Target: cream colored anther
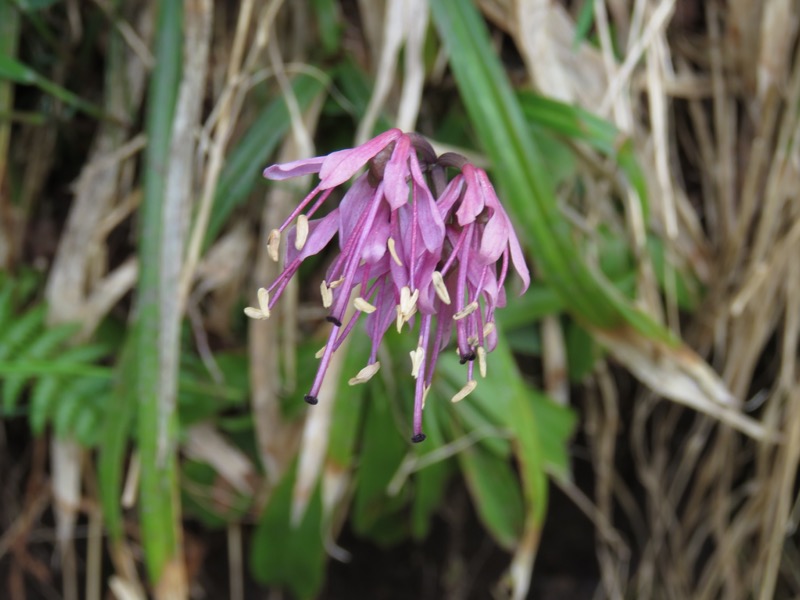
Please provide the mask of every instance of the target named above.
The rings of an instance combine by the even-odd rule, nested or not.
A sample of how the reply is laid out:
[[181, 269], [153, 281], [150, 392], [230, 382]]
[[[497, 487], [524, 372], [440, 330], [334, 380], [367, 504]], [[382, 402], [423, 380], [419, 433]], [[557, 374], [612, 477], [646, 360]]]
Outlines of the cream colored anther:
[[390, 236], [387, 241], [387, 246], [390, 254], [392, 258], [398, 266], [402, 267], [403, 264], [398, 255], [396, 251], [396, 245], [395, 240]]
[[423, 364], [425, 357], [425, 351], [422, 347], [418, 347], [417, 349], [409, 353], [411, 358], [412, 366], [411, 374], [415, 379], [419, 376], [421, 365]]
[[270, 233], [268, 237], [267, 246], [268, 254], [273, 261], [277, 262], [279, 259], [279, 252], [281, 237], [281, 232], [277, 229], [273, 229]]
[[451, 402], [456, 403], [462, 400], [472, 392], [477, 386], [477, 380], [471, 380], [456, 394], [452, 397]]
[[360, 297], [358, 297], [354, 300], [353, 304], [356, 310], [363, 312], [367, 314], [371, 314], [377, 310], [376, 307]]
[[396, 308], [397, 314], [397, 329], [400, 333], [403, 324], [409, 320], [417, 312], [416, 304], [419, 297], [419, 290], [415, 290], [412, 294], [408, 286], [401, 287], [400, 302]]
[[355, 377], [349, 379], [348, 384], [351, 386], [367, 382], [380, 370], [380, 362], [376, 362], [363, 367]]
[[457, 321], [465, 318], [470, 315], [478, 309], [478, 301], [473, 301], [466, 306], [460, 311], [453, 315], [453, 319]]
[[434, 288], [438, 297], [446, 304], [449, 305], [451, 301], [447, 288], [444, 282], [442, 274], [438, 271], [434, 271], [432, 277]]
[[270, 317], [269, 300], [269, 292], [263, 287], [258, 289], [257, 295], [259, 306], [259, 308], [247, 307], [244, 309], [244, 313], [250, 318], [258, 320], [265, 320]]
[[333, 295], [331, 289], [325, 281], [323, 280], [320, 285], [320, 291], [322, 299], [323, 307], [328, 308], [332, 305], [333, 301]]
[[486, 376], [487, 370], [486, 351], [484, 347], [480, 346], [477, 349], [477, 355], [479, 370], [481, 377], [485, 378]]
[[302, 214], [298, 216], [297, 221], [296, 229], [295, 248], [299, 251], [301, 251], [305, 244], [309, 233], [309, 223], [308, 218]]

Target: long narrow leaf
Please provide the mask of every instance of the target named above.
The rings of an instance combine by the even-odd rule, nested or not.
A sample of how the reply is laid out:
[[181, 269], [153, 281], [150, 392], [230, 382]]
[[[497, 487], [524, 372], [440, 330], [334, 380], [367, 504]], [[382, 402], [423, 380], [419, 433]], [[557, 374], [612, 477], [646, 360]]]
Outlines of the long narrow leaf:
[[102, 109], [87, 101], [65, 88], [51, 81], [26, 65], [7, 55], [0, 54], [0, 79], [6, 79], [22, 85], [33, 85], [78, 110], [99, 120], [109, 119]]
[[164, 200], [166, 166], [169, 160], [170, 139], [181, 69], [182, 30], [182, 2], [164, 2], [159, 3], [156, 36], [156, 66], [151, 80], [148, 101], [147, 127], [148, 144], [145, 156], [144, 183], [139, 254], [140, 260], [140, 278], [137, 293], [136, 354], [138, 385], [138, 437], [141, 460], [140, 512], [145, 560], [152, 582], [160, 582], [166, 566], [180, 555], [178, 484], [175, 452], [159, 453], [159, 433], [165, 426], [173, 439], [177, 432], [177, 420], [174, 410], [166, 413], [159, 400], [160, 379], [160, 353], [159, 348], [161, 315], [159, 300], [159, 289], [163, 227], [161, 206]]
[[487, 29], [474, 4], [468, 0], [432, 0], [431, 7], [435, 23], [448, 50], [451, 65], [472, 125], [494, 166], [494, 174], [515, 219], [528, 234], [532, 252], [542, 277], [558, 292], [569, 309], [581, 318], [597, 326], [609, 328], [630, 324], [647, 335], [670, 340], [668, 332], [641, 313], [633, 309], [625, 298], [614, 291], [612, 286], [589, 271], [581, 256], [579, 246], [573, 241], [568, 223], [559, 213], [556, 199], [539, 151], [529, 133], [525, 117], [503, 67], [491, 46]]

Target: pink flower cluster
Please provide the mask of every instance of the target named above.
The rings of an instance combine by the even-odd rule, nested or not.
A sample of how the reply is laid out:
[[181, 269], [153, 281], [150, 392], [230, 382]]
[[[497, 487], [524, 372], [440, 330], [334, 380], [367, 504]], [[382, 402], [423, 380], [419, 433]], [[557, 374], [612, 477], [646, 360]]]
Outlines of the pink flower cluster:
[[[486, 173], [452, 152], [437, 157], [430, 145], [420, 135], [392, 129], [357, 147], [314, 158], [270, 166], [263, 175], [276, 181], [317, 172], [320, 181], [278, 229], [271, 231], [268, 250], [273, 259], [278, 260], [282, 234], [287, 233], [285, 268], [269, 288], [258, 290], [259, 308], [248, 307], [244, 312], [252, 318], [265, 319], [304, 259], [321, 252], [338, 235], [339, 252], [320, 285], [322, 303], [329, 311], [330, 332], [313, 385], [304, 400], [315, 405], [331, 357], [364, 314], [372, 346], [369, 362], [349, 383], [353, 385], [368, 381], [381, 367], [376, 355], [383, 337], [393, 323], [400, 332], [406, 322], [413, 328], [415, 313], [419, 313], [419, 336], [416, 349], [411, 352], [411, 374], [416, 381], [412, 442], [423, 441], [422, 412], [439, 353], [449, 344], [454, 327], [461, 364], [467, 364], [467, 384], [451, 399], [456, 403], [476, 388], [474, 364], [485, 377], [486, 355], [496, 346], [495, 309], [505, 305], [504, 286], [511, 262], [527, 289], [530, 278], [518, 239]], [[346, 183], [364, 168], [336, 207], [321, 218], [313, 218], [334, 189]]]

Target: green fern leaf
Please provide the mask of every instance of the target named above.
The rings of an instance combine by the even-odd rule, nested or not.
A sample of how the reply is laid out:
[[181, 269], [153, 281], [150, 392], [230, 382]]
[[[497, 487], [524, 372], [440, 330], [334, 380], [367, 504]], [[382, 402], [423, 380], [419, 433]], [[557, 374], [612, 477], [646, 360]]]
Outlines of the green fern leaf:
[[69, 347], [60, 353], [58, 357], [54, 359], [54, 365], [81, 363], [92, 364], [103, 358], [111, 353], [111, 349], [107, 344], [93, 344]]
[[[37, 359], [42, 360], [50, 358], [66, 341], [76, 333], [79, 328], [79, 325], [64, 325], [45, 329], [39, 335], [21, 348], [14, 359]], [[8, 375], [3, 382], [3, 407], [6, 412], [11, 412], [16, 405], [20, 395], [31, 376], [19, 374], [21, 375]]]
[[44, 322], [46, 310], [46, 306], [42, 304], [30, 310], [17, 319], [12, 321], [0, 336], [0, 360], [4, 360], [18, 353], [23, 346], [27, 344], [36, 333], [44, 327]]
[[33, 433], [36, 435], [42, 434], [48, 421], [48, 417], [64, 384], [64, 379], [57, 377], [43, 377], [36, 381], [31, 391], [29, 407], [29, 424]]
[[11, 322], [14, 308], [14, 284], [12, 280], [4, 281], [0, 289], [0, 337], [2, 337], [2, 332], [6, 329], [7, 325]]
[[73, 324], [65, 324], [46, 328], [41, 335], [27, 345], [20, 356], [28, 358], [45, 358], [50, 357], [57, 348], [65, 343], [79, 331], [81, 325]]
[[9, 376], [3, 381], [2, 388], [2, 409], [4, 414], [10, 414], [15, 410], [19, 397], [27, 381], [27, 377], [23, 376]]
[[72, 427], [72, 433], [79, 443], [87, 447], [92, 447], [96, 445], [100, 439], [102, 433], [100, 425], [101, 420], [99, 410], [80, 410], [77, 414]]
[[97, 412], [100, 405], [104, 404], [103, 400], [109, 397], [110, 384], [108, 380], [89, 378], [80, 378], [73, 381], [56, 400], [55, 410], [52, 415], [52, 421], [55, 432], [58, 437], [68, 437], [74, 432], [75, 424], [80, 417], [80, 413], [84, 411]]

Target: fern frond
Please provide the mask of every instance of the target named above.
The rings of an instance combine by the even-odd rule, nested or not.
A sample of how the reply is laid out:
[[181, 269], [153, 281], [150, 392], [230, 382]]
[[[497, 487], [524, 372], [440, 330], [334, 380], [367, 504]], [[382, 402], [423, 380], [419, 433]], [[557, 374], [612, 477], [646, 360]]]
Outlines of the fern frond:
[[102, 429], [100, 425], [102, 421], [101, 411], [99, 410], [82, 410], [78, 412], [72, 425], [72, 434], [79, 443], [87, 447], [91, 447], [97, 445], [102, 436]]
[[39, 336], [25, 347], [20, 355], [30, 358], [47, 358], [51, 356], [54, 350], [62, 346], [80, 330], [80, 325], [76, 324], [64, 324], [45, 328]]
[[0, 334], [0, 360], [4, 360], [17, 355], [23, 346], [30, 342], [34, 335], [44, 327], [44, 323], [46, 311], [46, 306], [41, 304], [22, 314], [19, 318], [12, 320]]
[[[62, 437], [71, 436], [75, 431], [77, 421], [89, 418], [94, 419], [109, 395], [111, 387], [111, 381], [93, 378], [79, 378], [72, 381], [62, 391], [55, 400], [54, 410], [51, 414], [53, 427], [57, 436]], [[81, 417], [82, 412], [91, 412], [93, 416]]]
[[111, 353], [111, 349], [109, 345], [96, 343], [86, 345], [74, 346], [67, 348], [59, 353], [58, 357], [55, 358], [54, 364], [58, 365], [63, 364], [73, 364], [84, 363], [88, 365], [92, 365], [101, 359], [107, 356]]
[[35, 435], [39, 435], [43, 433], [48, 420], [49, 415], [52, 410], [61, 389], [64, 384], [64, 378], [50, 376], [41, 378], [36, 382], [31, 391], [29, 409], [29, 425], [32, 431]]
[[0, 285], [0, 336], [10, 322], [14, 313], [14, 286], [13, 281], [7, 280]]
[[[37, 337], [31, 339], [30, 343], [22, 345], [15, 357], [21, 360], [29, 359], [38, 360], [45, 360], [51, 358], [77, 331], [80, 327], [76, 325], [64, 325], [55, 327], [43, 329]], [[14, 373], [6, 376], [2, 385], [3, 410], [10, 413], [14, 408], [25, 386], [30, 381], [30, 375], [23, 373]]]

